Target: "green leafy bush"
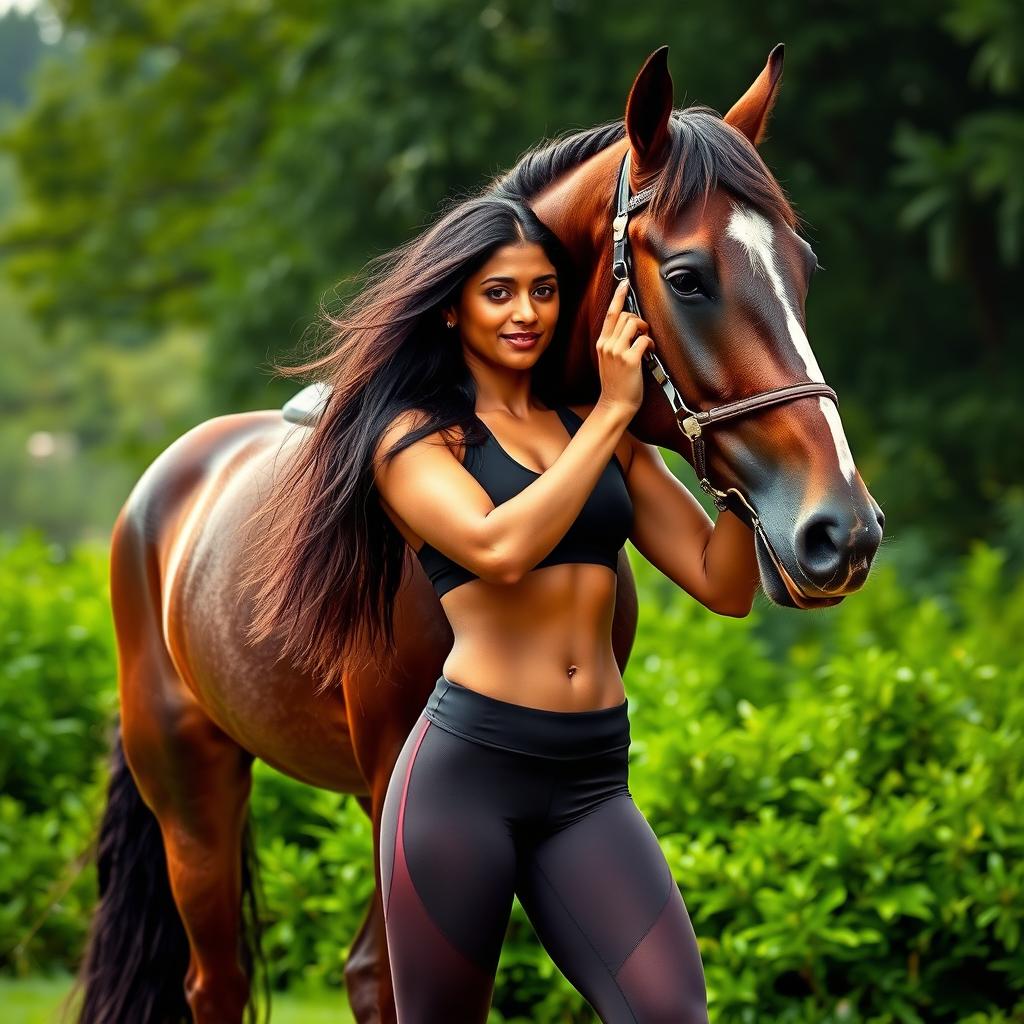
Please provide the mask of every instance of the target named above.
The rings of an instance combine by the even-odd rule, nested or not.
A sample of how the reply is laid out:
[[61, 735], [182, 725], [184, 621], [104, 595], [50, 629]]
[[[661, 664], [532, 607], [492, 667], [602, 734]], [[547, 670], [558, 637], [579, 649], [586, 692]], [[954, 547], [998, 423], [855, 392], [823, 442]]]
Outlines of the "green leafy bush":
[[[824, 614], [801, 614], [758, 605], [746, 620], [714, 616], [672, 587], [640, 559], [634, 559], [643, 616], [626, 679], [632, 725], [631, 792], [657, 833], [693, 918], [705, 963], [712, 1019], [719, 1024], [941, 1022], [1004, 1024], [1021, 1019], [1024, 966], [1020, 931], [1024, 913], [1024, 776], [1021, 756], [1024, 716], [1020, 639], [1024, 634], [1024, 581], [1008, 579], [1000, 552], [977, 544], [944, 592], [922, 600], [885, 565], [876, 570], [865, 591]], [[88, 866], [75, 873], [102, 805], [107, 725], [116, 711], [113, 649], [103, 551], [81, 548], [65, 554], [31, 536], [4, 545], [0, 573], [0, 965], [16, 972], [71, 965], [80, 946], [96, 883]], [[370, 825], [354, 800], [303, 786], [259, 765], [253, 803], [268, 923], [265, 945], [275, 984], [341, 981], [343, 964], [373, 887]], [[544, 953], [517, 901], [498, 971], [493, 1021], [594, 1021], [593, 1014]]]
[[[825, 614], [797, 614], [760, 605], [743, 621], [713, 616], [687, 598], [673, 597], [656, 571], [635, 558], [643, 615], [626, 680], [631, 720], [631, 792], [658, 835], [694, 922], [705, 964], [711, 1016], [715, 1022], [993, 1022], [1022, 1019], [1024, 976], [1021, 923], [1024, 918], [1024, 772], [1024, 692], [1019, 640], [1024, 633], [1024, 581], [1004, 578], [1001, 553], [977, 544], [947, 594], [912, 600], [889, 566], [877, 570], [865, 591]], [[531, 932], [519, 905], [501, 964], [509, 976], [498, 1000], [516, 1020], [594, 1020], [571, 987], [534, 954]], [[782, 657], [769, 656], [774, 621], [798, 617], [797, 638]]]
[[32, 533], [19, 542], [0, 536], [0, 966], [19, 973], [66, 963], [81, 943], [95, 892], [95, 875], [89, 856], [91, 834], [102, 802], [102, 766], [107, 746], [107, 725], [116, 711], [115, 663], [103, 551], [82, 547], [69, 553]]

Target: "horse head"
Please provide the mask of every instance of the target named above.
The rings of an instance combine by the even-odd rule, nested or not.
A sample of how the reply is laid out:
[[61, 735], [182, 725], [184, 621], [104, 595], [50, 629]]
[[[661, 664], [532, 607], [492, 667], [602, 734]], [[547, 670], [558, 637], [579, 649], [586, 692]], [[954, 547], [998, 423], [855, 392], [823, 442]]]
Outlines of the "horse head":
[[[724, 117], [703, 106], [675, 110], [666, 46], [652, 53], [635, 78], [627, 100], [624, 121], [575, 137], [575, 162], [565, 140], [534, 156], [529, 173], [505, 180], [504, 187], [519, 187], [540, 217], [566, 242], [581, 274], [582, 294], [564, 371], [566, 387], [595, 396], [599, 383], [595, 342], [613, 290], [613, 234], [618, 227], [631, 256], [629, 276], [668, 383], [645, 373], [645, 398], [629, 429], [640, 440], [676, 451], [695, 465], [709, 493], [738, 495], [754, 529], [763, 588], [773, 603], [802, 609], [835, 604], [862, 586], [881, 540], [884, 516], [857, 472], [837, 408], [806, 336], [805, 299], [818, 258], [797, 229], [797, 217], [757, 151], [781, 83], [783, 46], [773, 49], [762, 72]], [[700, 455], [667, 396], [674, 388], [684, 409], [713, 420], [701, 439]], [[628, 194], [645, 200], [643, 207], [614, 223], [620, 169], [628, 181]]]
[[[626, 102], [625, 117], [534, 148], [489, 186], [493, 191], [528, 203], [565, 243], [576, 264], [582, 286], [562, 373], [564, 388], [581, 399], [597, 397], [599, 382], [595, 342], [615, 284], [612, 269], [627, 248], [632, 289], [657, 345], [657, 356], [646, 361], [656, 372], [645, 375], [645, 398], [629, 429], [639, 440], [675, 451], [690, 461], [719, 508], [727, 494], [754, 530], [763, 590], [775, 604], [803, 609], [833, 605], [863, 586], [881, 539], [885, 517], [858, 474], [837, 408], [806, 335], [805, 301], [817, 260], [785, 195], [758, 153], [781, 82], [784, 47], [777, 45], [754, 83], [723, 117], [705, 106], [674, 109], [666, 46], [652, 53], [636, 76]], [[287, 420], [314, 425], [329, 389], [315, 383], [293, 399], [284, 411]], [[647, 198], [624, 218], [618, 208], [623, 195]], [[706, 424], [697, 444], [690, 429], [699, 421]]]

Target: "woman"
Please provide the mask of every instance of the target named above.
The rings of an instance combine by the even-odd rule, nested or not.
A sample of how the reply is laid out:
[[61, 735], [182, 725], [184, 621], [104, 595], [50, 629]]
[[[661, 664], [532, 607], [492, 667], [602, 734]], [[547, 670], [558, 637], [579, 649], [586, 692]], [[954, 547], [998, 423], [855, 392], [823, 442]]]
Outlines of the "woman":
[[[529, 209], [496, 200], [462, 212], [463, 230], [473, 234], [458, 286], [436, 308], [444, 345], [461, 350], [473, 404], [469, 412], [487, 430], [483, 445], [447, 445], [435, 433], [422, 436], [387, 459], [379, 457], [424, 423], [415, 408], [396, 416], [380, 438], [375, 480], [382, 507], [429, 574], [456, 637], [433, 693], [398, 757], [385, 800], [380, 846], [387, 936], [399, 1023], [485, 1020], [500, 949], [515, 891], [553, 960], [607, 1022], [706, 1021], [703, 969], [688, 913], [655, 836], [628, 793], [628, 706], [610, 642], [618, 550], [634, 530], [665, 528], [664, 522], [635, 523], [630, 483], [655, 492], [650, 476], [665, 470], [656, 449], [637, 443], [626, 430], [643, 397], [641, 355], [653, 342], [642, 319], [622, 311], [624, 288], [616, 290], [597, 344], [602, 394], [593, 406], [546, 404], [534, 394], [533, 370], [556, 337], [561, 311], [564, 260], [559, 244]], [[735, 519], [728, 537], [735, 550], [715, 553], [734, 607], [749, 609], [757, 576], [750, 532]], [[680, 543], [693, 545], [695, 591], [707, 585], [703, 572], [708, 519], [690, 495], [690, 521], [671, 523]]]
[[690, 553], [689, 593], [724, 614], [745, 615], [758, 580], [751, 533], [728, 511], [715, 524], [665, 466], [656, 447], [637, 442], [626, 430], [643, 397], [641, 356], [653, 343], [643, 320], [622, 311], [623, 289], [614, 295], [597, 344], [601, 391], [596, 404], [566, 406], [555, 386], [573, 299], [572, 266], [561, 244], [528, 207], [511, 198], [485, 195], [451, 206], [424, 234], [376, 261], [380, 270], [334, 326], [326, 356], [286, 373], [317, 372], [331, 381], [331, 400], [291, 472], [310, 477], [317, 503], [305, 509], [285, 560], [268, 559], [257, 632], [285, 620], [283, 647], [329, 683], [363, 650], [382, 662], [395, 650], [391, 610], [412, 548], [433, 584], [456, 638], [435, 689], [399, 752], [382, 809], [379, 857], [388, 949], [399, 1024], [469, 1024], [486, 1020], [513, 895], [517, 894], [549, 955], [606, 1022], [707, 1021], [703, 971], [692, 925], [659, 843], [628, 791], [629, 722], [623, 685], [610, 644], [618, 552], [629, 537], [642, 553], [670, 535]]

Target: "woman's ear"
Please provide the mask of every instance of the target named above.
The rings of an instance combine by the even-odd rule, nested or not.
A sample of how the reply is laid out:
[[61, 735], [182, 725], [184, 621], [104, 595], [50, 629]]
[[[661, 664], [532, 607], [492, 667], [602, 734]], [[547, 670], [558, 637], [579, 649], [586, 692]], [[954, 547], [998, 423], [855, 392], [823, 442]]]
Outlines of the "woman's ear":
[[449, 328], [454, 328], [457, 322], [457, 317], [454, 306], [450, 306], [441, 308], [441, 316], [442, 326]]

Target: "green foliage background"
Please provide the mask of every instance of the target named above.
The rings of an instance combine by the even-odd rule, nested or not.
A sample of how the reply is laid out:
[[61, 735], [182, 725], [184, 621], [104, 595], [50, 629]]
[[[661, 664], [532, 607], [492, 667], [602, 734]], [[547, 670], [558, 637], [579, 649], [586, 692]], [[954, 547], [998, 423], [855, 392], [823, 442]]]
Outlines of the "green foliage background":
[[[887, 538], [865, 591], [825, 614], [786, 613], [762, 604], [744, 621], [711, 616], [635, 557], [642, 623], [627, 677], [633, 726], [632, 793], [660, 837], [701, 939], [714, 1021], [1004, 1023], [1024, 1019], [1020, 635], [1024, 632], [1024, 447], [1019, 414], [1024, 328], [1017, 298], [1024, 224], [1024, 8], [1014, 0], [910, 0], [897, 6], [722, 0], [711, 8], [660, 0], [625, 7], [582, 2], [300, 0], [294, 3], [59, 0], [33, 15], [0, 17], [0, 805], [0, 970], [20, 974], [71, 966], [79, 951], [96, 885], [88, 848], [103, 796], [108, 730], [117, 705], [104, 550], [116, 511], [149, 461], [195, 422], [223, 412], [278, 406], [293, 388], [269, 379], [268, 360], [289, 360], [316, 330], [318, 305], [344, 299], [346, 274], [421, 228], [445, 196], [477, 187], [540, 138], [621, 115], [627, 90], [645, 55], [668, 42], [678, 105], [702, 102], [724, 112], [758, 74], [772, 44], [787, 43], [784, 84], [762, 153], [796, 204], [823, 266], [808, 299], [809, 335], [840, 407], [860, 472], [887, 515]], [[369, 826], [352, 800], [301, 786], [259, 765], [253, 805], [265, 885], [268, 957], [278, 989], [308, 982], [335, 985], [372, 886]], [[499, 970], [494, 1021], [590, 1021], [580, 998], [541, 951], [517, 903]]]
[[[643, 613], [627, 680], [631, 715], [631, 793], [657, 833], [691, 914], [705, 964], [712, 1018], [722, 1024], [856, 1022], [1009, 1022], [1024, 1012], [1024, 832], [1021, 760], [1024, 708], [1019, 642], [1024, 626], [1024, 580], [1008, 578], [1001, 552], [979, 543], [958, 569], [949, 591], [918, 601], [887, 566], [872, 580], [870, 600], [848, 601], [827, 616], [809, 617], [783, 658], [772, 657], [764, 639], [774, 611], [760, 606], [745, 620], [718, 617], [690, 601], [665, 600], [664, 579], [634, 555]], [[20, 973], [70, 966], [80, 946], [96, 883], [86, 852], [102, 804], [108, 727], [116, 700], [104, 550], [86, 545], [67, 553], [28, 533], [0, 552], [0, 855], [0, 967]], [[252, 806], [265, 890], [266, 950], [276, 986], [340, 983], [347, 950], [373, 890], [372, 841], [368, 822], [354, 800], [300, 785], [259, 764]], [[593, 1015], [543, 951], [517, 900], [502, 954], [492, 1020], [592, 1022]]]

